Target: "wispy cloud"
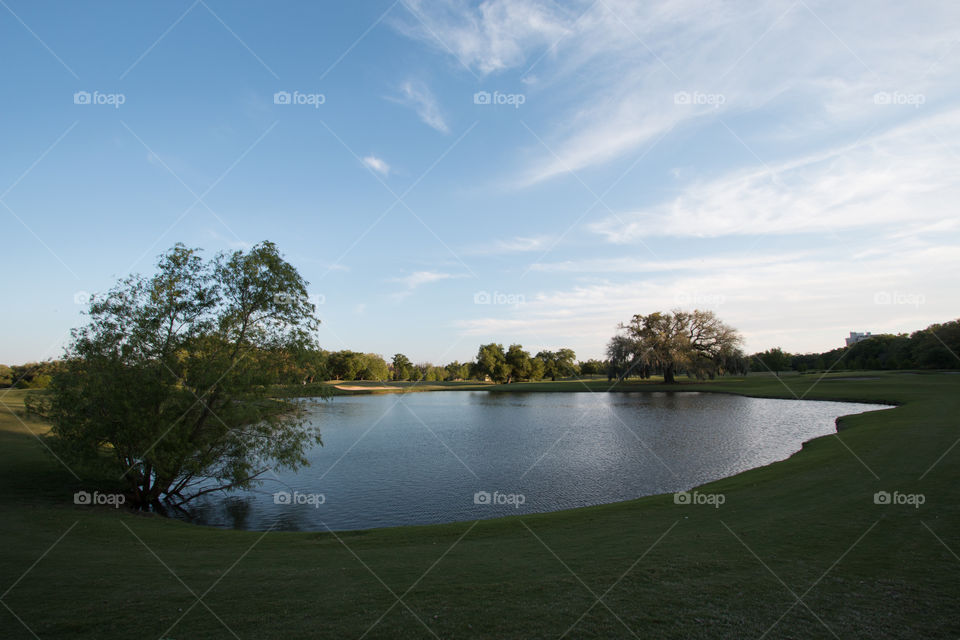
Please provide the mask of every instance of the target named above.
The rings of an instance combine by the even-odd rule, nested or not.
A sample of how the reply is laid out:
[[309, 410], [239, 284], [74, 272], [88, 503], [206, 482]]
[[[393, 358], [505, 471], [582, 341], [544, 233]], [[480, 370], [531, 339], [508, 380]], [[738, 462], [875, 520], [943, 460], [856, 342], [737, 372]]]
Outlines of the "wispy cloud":
[[615, 273], [631, 274], [688, 271], [708, 272], [723, 269], [747, 269], [775, 264], [793, 263], [812, 258], [816, 255], [812, 250], [799, 252], [749, 255], [733, 254], [695, 257], [669, 260], [648, 260], [631, 256], [608, 258], [572, 260], [548, 263], [536, 263], [530, 267], [531, 271], [550, 273], [571, 273], [582, 274]]
[[471, 3], [415, 0], [406, 0], [405, 5], [415, 18], [397, 24], [402, 31], [421, 40], [441, 52], [451, 54], [463, 65], [484, 74], [500, 71], [520, 64], [536, 49], [550, 45], [567, 33], [569, 18], [552, 3], [527, 0], [486, 0], [475, 6]]
[[960, 157], [941, 140], [960, 138], [960, 111], [953, 111], [908, 123], [849, 145], [770, 166], [737, 171], [708, 182], [691, 182], [677, 198], [630, 213], [618, 213], [588, 227], [614, 243], [632, 242], [644, 237], [665, 236], [717, 237], [735, 235], [808, 233], [888, 226], [895, 229], [909, 223], [935, 224], [956, 216], [956, 202], [960, 201]]
[[499, 251], [508, 252], [519, 252], [540, 251], [547, 247], [553, 240], [552, 236], [536, 236], [534, 237], [517, 237], [507, 240], [501, 240], [496, 243], [496, 247]]
[[[725, 261], [708, 261], [701, 270], [690, 269], [619, 281], [604, 280], [578, 283], [532, 296], [518, 310], [503, 308], [498, 315], [461, 320], [457, 326], [467, 336], [495, 336], [504, 341], [556, 340], [598, 356], [619, 322], [628, 320], [632, 314], [679, 308], [711, 308], [744, 333], [748, 351], [786, 345], [795, 352], [825, 350], [824, 336], [835, 336], [836, 346], [843, 346], [842, 338], [849, 330], [899, 331], [906, 327], [920, 327], [956, 315], [953, 296], [945, 295], [953, 273], [960, 269], [960, 246], [907, 245], [895, 241], [878, 247], [878, 252], [852, 260], [841, 251], [823, 251], [813, 259], [796, 256], [786, 261], [745, 258], [741, 265]], [[898, 296], [923, 301], [919, 304], [889, 304], [889, 297]]]
[[389, 174], [391, 167], [382, 159], [374, 155], [368, 155], [362, 159], [364, 165], [370, 169], [379, 173], [385, 176]]
[[863, 28], [863, 4], [774, 0], [758, 5], [747, 0], [718, 3], [707, 0], [669, 0], [657, 3], [614, 0], [572, 2], [564, 9], [536, 0], [489, 0], [476, 5], [464, 2], [408, 2], [418, 19], [402, 31], [481, 74], [516, 72], [533, 83], [553, 107], [550, 117], [531, 121], [539, 139], [529, 143], [518, 184], [529, 185], [641, 152], [670, 132], [702, 123], [734, 122], [737, 117], [772, 105], [778, 112], [768, 135], [806, 140], [812, 135], [826, 140], [853, 139], [888, 115], [870, 101], [877, 91], [924, 94], [928, 101], [943, 93], [958, 69], [958, 59], [950, 54], [960, 7], [946, 3], [928, 6], [922, 14], [904, 15], [899, 4], [891, 0], [870, 6], [870, 28]]
[[549, 235], [538, 235], [536, 236], [516, 236], [511, 238], [490, 240], [491, 241], [469, 247], [463, 252], [473, 255], [486, 255], [520, 253], [539, 251], [543, 251], [555, 243], [555, 236]]
[[409, 80], [400, 85], [400, 96], [390, 99], [394, 101], [414, 109], [421, 120], [430, 127], [442, 133], [449, 133], [450, 129], [434, 95], [427, 85], [421, 81]]
[[391, 295], [391, 297], [398, 301], [404, 299], [414, 292], [414, 290], [423, 285], [449, 279], [465, 277], [463, 275], [444, 272], [430, 271], [417, 271], [402, 277], [392, 278], [388, 281], [402, 284], [404, 288], [402, 290]]

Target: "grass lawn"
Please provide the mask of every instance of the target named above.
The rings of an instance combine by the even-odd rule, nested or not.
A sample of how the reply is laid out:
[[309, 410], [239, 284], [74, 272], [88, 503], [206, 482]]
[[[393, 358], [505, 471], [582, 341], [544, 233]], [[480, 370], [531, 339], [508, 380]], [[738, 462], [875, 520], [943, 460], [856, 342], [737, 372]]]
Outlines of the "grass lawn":
[[[342, 533], [241, 532], [212, 529], [108, 508], [74, 506], [72, 492], [87, 486], [51, 457], [34, 435], [45, 427], [18, 419], [24, 391], [0, 392], [0, 638], [415, 638], [649, 638], [767, 637], [772, 638], [960, 637], [960, 511], [957, 501], [960, 424], [960, 374], [857, 373], [826, 376], [752, 377], [676, 386], [670, 388], [767, 396], [897, 403], [896, 409], [842, 418], [840, 434], [813, 440], [791, 459], [700, 487], [699, 492], [725, 494], [723, 506], [676, 505], [671, 494], [557, 513], [443, 525]], [[494, 391], [607, 389], [606, 380], [482, 387]], [[923, 506], [873, 503], [877, 491], [924, 495]], [[658, 384], [624, 384], [617, 390], [663, 390]]]

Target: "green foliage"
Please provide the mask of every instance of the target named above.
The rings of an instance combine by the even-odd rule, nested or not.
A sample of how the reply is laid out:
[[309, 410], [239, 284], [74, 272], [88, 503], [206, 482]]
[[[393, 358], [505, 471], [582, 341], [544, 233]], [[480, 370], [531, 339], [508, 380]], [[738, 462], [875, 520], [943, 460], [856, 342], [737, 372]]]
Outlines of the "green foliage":
[[[960, 319], [946, 323], [930, 325], [927, 329], [915, 332], [910, 336], [909, 349], [910, 358], [914, 366], [925, 369], [955, 369], [960, 368]], [[867, 340], [855, 346], [870, 342]]]
[[[541, 351], [534, 357], [519, 344], [512, 344], [505, 353], [502, 344], [492, 343], [480, 346], [476, 360], [469, 372], [471, 376], [481, 380], [487, 377], [498, 383], [509, 383], [519, 381], [536, 381], [548, 376], [552, 378], [576, 375], [578, 371], [574, 352], [569, 349], [561, 349], [557, 352]], [[461, 375], [465, 374], [464, 367], [460, 366]]]
[[390, 379], [390, 374], [388, 366], [385, 360], [380, 355], [371, 353], [361, 354], [360, 360], [361, 366], [355, 379], [358, 380], [371, 380], [384, 381]]
[[608, 366], [606, 362], [594, 359], [591, 359], [579, 362], [578, 366], [580, 374], [585, 376], [602, 374], [606, 371]]
[[0, 388], [39, 389], [47, 387], [53, 375], [60, 366], [58, 362], [47, 361], [43, 362], [31, 362], [21, 365], [0, 365]]
[[746, 371], [746, 360], [738, 345], [743, 341], [737, 331], [721, 322], [712, 311], [695, 310], [691, 312], [676, 310], [671, 313], [656, 312], [648, 315], [634, 315], [630, 323], [620, 326], [625, 333], [615, 336], [608, 345], [608, 353], [611, 363], [611, 374], [621, 378], [639, 367], [641, 378], [651, 370], [662, 373], [666, 383], [674, 383], [676, 374], [682, 371], [697, 379], [712, 378], [718, 374]]
[[822, 353], [798, 354], [791, 356], [790, 368], [799, 371], [816, 370], [885, 370], [908, 369], [960, 369], [960, 319], [943, 323], [935, 324], [911, 334], [882, 334], [872, 336], [849, 347], [842, 347]]
[[786, 370], [790, 367], [792, 359], [791, 355], [778, 348], [774, 348], [763, 352], [755, 354], [750, 358], [750, 367], [752, 371], [768, 371], [773, 372], [778, 375], [780, 371]]
[[541, 351], [536, 355], [536, 359], [542, 363], [543, 371], [540, 377], [548, 377], [554, 381], [559, 377], [570, 377], [578, 374], [580, 369], [576, 362], [576, 357], [574, 351], [566, 347], [555, 352], [551, 351]]
[[488, 377], [495, 382], [501, 383], [508, 382], [510, 378], [512, 369], [506, 362], [506, 356], [502, 344], [490, 343], [479, 347], [476, 361], [475, 372], [475, 376], [481, 379]]
[[333, 352], [329, 354], [327, 370], [329, 375], [328, 379], [350, 381], [357, 380], [375, 380], [384, 381], [390, 379], [391, 375], [386, 361], [378, 354], [356, 352], [347, 350]]
[[404, 354], [398, 353], [393, 356], [392, 363], [393, 372], [392, 379], [395, 380], [408, 380], [410, 376], [410, 368], [413, 366], [411, 362]]
[[449, 381], [466, 380], [470, 378], [470, 367], [469, 363], [462, 364], [457, 361], [455, 361], [445, 366], [445, 380]]
[[52, 445], [62, 457], [123, 478], [134, 504], [145, 505], [167, 498], [181, 503], [218, 488], [253, 486], [261, 474], [274, 467], [297, 467], [306, 463], [305, 450], [320, 439], [316, 431], [303, 427], [299, 405], [267, 397], [266, 386], [281, 381], [298, 362], [294, 354], [310, 353], [317, 325], [313, 305], [307, 301], [306, 283], [269, 241], [244, 252], [225, 253], [206, 263], [197, 251], [178, 244], [159, 260], [154, 277], [131, 276], [119, 282], [107, 295], [94, 297], [89, 308], [90, 324], [75, 330], [64, 360], [50, 383], [49, 392], [31, 403], [30, 409], [52, 422]]
[[518, 381], [528, 381], [533, 379], [534, 373], [533, 361], [529, 353], [518, 344], [513, 344], [509, 348], [505, 355], [505, 360], [509, 370], [507, 382]]

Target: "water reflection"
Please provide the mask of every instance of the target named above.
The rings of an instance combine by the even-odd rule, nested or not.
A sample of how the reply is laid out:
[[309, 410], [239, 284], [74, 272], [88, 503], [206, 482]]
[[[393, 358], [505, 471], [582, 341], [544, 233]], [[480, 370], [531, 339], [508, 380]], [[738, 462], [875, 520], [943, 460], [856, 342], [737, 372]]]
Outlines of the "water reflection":
[[[880, 405], [762, 399], [707, 393], [520, 393], [446, 392], [344, 397], [310, 407], [311, 418], [322, 430], [324, 445], [309, 452], [310, 466], [293, 473], [281, 472], [257, 491], [205, 495], [183, 517], [197, 523], [241, 529], [334, 530], [456, 521], [555, 510], [616, 501], [684, 489], [788, 457], [807, 439], [834, 432], [837, 416], [884, 408]], [[323, 495], [323, 501], [276, 501], [277, 490], [302, 496]], [[497, 501], [522, 494], [524, 503]]]

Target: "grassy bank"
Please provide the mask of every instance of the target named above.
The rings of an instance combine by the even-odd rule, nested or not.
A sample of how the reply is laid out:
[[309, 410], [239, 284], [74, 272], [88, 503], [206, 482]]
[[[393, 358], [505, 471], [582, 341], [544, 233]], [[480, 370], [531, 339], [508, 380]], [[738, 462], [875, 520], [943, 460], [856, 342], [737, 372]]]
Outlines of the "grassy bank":
[[[858, 374], [749, 378], [683, 385], [679, 389], [778, 397], [797, 397], [897, 403], [896, 409], [842, 418], [840, 434], [814, 440], [789, 460], [700, 487], [699, 492], [724, 494], [723, 506], [677, 505], [670, 495], [571, 511], [478, 522], [345, 533], [267, 533], [215, 530], [111, 509], [73, 506], [72, 492], [84, 486], [31, 435], [44, 427], [15, 417], [24, 392], [0, 392], [0, 585], [0, 638], [275, 638], [356, 637], [380, 638], [557, 638], [663, 637], [675, 638], [768, 637], [958, 637], [959, 629], [960, 514], [957, 499], [960, 422], [960, 375]], [[482, 387], [495, 392], [608, 389], [605, 380]], [[923, 506], [874, 504], [876, 491], [924, 494]], [[619, 391], [664, 389], [658, 384], [618, 385]]]

